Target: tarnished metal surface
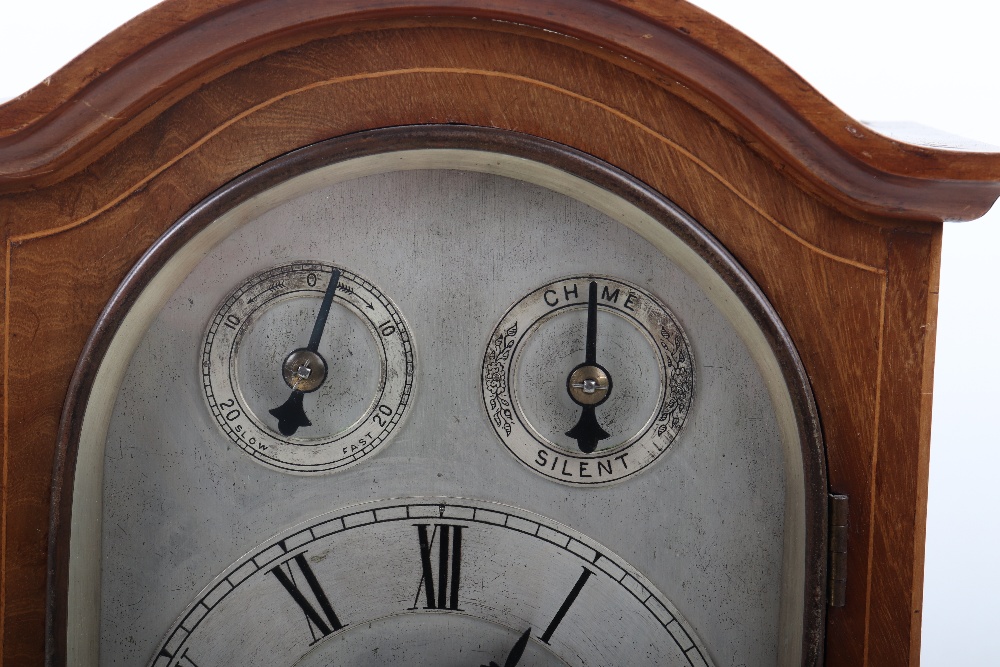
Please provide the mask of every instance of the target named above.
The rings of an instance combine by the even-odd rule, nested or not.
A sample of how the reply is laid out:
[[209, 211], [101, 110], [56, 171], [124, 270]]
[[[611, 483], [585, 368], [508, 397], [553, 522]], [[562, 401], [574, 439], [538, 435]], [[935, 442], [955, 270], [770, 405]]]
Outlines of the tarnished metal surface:
[[[689, 624], [715, 665], [778, 663], [782, 596], [800, 595], [788, 581], [785, 535], [786, 451], [766, 383], [741, 336], [691, 277], [642, 236], [585, 204], [542, 187], [484, 173], [435, 170], [379, 174], [331, 185], [309, 180], [288, 202], [262, 200], [250, 220], [211, 248], [163, 307], [138, 347], [119, 391], [106, 441], [102, 566], [101, 663], [132, 665], [150, 661], [173, 624], [208, 584], [267, 539], [321, 514], [363, 502], [414, 496], [464, 498], [500, 503], [544, 516], [601, 545], [649, 581]], [[391, 442], [356, 465], [322, 476], [295, 476], [256, 464], [221, 431], [204, 400], [200, 378], [203, 335], [227, 294], [248, 277], [291, 261], [323, 261], [357, 270], [383, 291], [408, 321], [418, 359], [412, 412]], [[590, 488], [561, 485], [527, 470], [496, 437], [482, 403], [480, 376], [492, 329], [512, 304], [539, 287], [566, 276], [598, 273], [639, 286], [667, 306], [689, 336], [698, 384], [684, 426], [668, 450], [640, 473], [608, 486]], [[396, 548], [394, 540], [339, 545], [333, 554], [347, 579], [322, 585], [336, 600], [344, 628], [325, 641], [352, 643], [356, 655], [377, 656], [357, 646], [398, 647], [415, 633], [446, 631], [435, 619], [353, 622], [346, 610], [368, 590], [411, 577], [412, 562], [372, 552]], [[549, 572], [573, 579], [544, 550], [523, 552], [531, 563], [522, 565], [516, 543], [497, 540], [490, 562], [504, 564], [513, 597], [469, 572], [462, 595], [489, 591], [480, 604], [498, 616], [530, 591], [542, 597], [566, 597], [565, 588], [533, 573]], [[586, 629], [590, 642], [617, 646], [634, 626], [600, 621]], [[441, 641], [428, 647], [434, 664], [479, 665], [486, 659], [455, 654]], [[491, 625], [484, 638], [516, 639], [522, 620], [512, 608], [509, 634]], [[474, 634], [484, 618], [471, 612], [447, 633]], [[617, 664], [613, 660], [568, 653], [559, 657], [567, 664]], [[614, 399], [631, 378], [625, 370], [614, 377]], [[265, 607], [286, 594], [279, 586], [258, 602]], [[279, 612], [259, 617], [301, 628], [302, 618], [277, 620]], [[661, 383], [656, 370], [638, 382]], [[218, 643], [242, 641], [219, 632]], [[360, 370], [359, 383], [371, 382], [371, 374]], [[413, 598], [415, 582], [399, 596]]]
[[[482, 387], [484, 404], [497, 437], [530, 469], [558, 482], [589, 486], [613, 483], [639, 473], [665, 453], [683, 427], [694, 396], [693, 357], [686, 334], [665, 305], [650, 291], [613, 277], [594, 275], [562, 278], [542, 284], [511, 307], [493, 330], [483, 363]], [[613, 379], [613, 395], [606, 391], [597, 413], [608, 435], [591, 454], [582, 452], [567, 431], [579, 419], [580, 409], [567, 390], [566, 374], [576, 367], [580, 373], [591, 367], [582, 364], [586, 337], [588, 286], [595, 282], [598, 359]]]
[[[167, 635], [153, 664], [271, 666], [276, 664], [339, 665], [475, 665], [500, 658], [526, 628], [535, 636], [519, 667], [568, 664], [620, 666], [653, 664], [703, 667], [711, 663], [704, 646], [676, 609], [646, 579], [608, 549], [567, 527], [509, 506], [472, 500], [415, 498], [354, 506], [315, 518], [259, 545], [204, 589]], [[377, 574], [378, 586], [359, 574], [356, 559], [363, 553], [368, 571]]]
[[[282, 471], [304, 474], [326, 473], [357, 463], [388, 442], [398, 432], [413, 398], [415, 348], [407, 325], [395, 305], [370, 281], [351, 271], [318, 262], [297, 262], [279, 265], [250, 277], [228, 295], [208, 325], [203, 344], [202, 366], [203, 388], [209, 408], [225, 436], [258, 462]], [[301, 427], [282, 430], [279, 412], [297, 402]], [[322, 313], [321, 300], [329, 285], [336, 289], [326, 313]], [[309, 356], [320, 356], [315, 370], [300, 366]], [[301, 347], [316, 337], [316, 351]], [[305, 387], [289, 397], [289, 388], [299, 389], [305, 380]], [[301, 375], [291, 382], [292, 373]], [[309, 336], [314, 329], [321, 335]], [[336, 271], [337, 283], [330, 277]]]

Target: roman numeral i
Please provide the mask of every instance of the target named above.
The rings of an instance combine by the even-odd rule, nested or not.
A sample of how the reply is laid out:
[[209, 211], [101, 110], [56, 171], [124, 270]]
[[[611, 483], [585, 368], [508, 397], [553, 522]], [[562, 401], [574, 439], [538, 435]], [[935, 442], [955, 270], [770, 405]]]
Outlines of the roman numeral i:
[[[422, 573], [412, 608], [416, 610], [422, 589], [425, 594], [425, 609], [444, 609], [459, 610], [458, 601], [460, 581], [462, 532], [463, 526], [442, 524], [434, 525], [432, 532], [428, 533], [429, 524], [415, 524], [418, 532]], [[437, 541], [438, 556], [437, 561], [437, 577], [435, 581], [432, 553], [435, 540]]]
[[546, 629], [540, 638], [542, 642], [548, 644], [552, 636], [563, 620], [567, 613], [574, 603], [593, 572], [583, 567], [583, 571]]

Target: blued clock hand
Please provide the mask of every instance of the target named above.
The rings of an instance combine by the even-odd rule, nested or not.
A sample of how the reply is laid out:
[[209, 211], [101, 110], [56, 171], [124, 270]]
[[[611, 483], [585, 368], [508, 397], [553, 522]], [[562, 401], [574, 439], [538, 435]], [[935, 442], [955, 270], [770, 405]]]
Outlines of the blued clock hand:
[[575, 439], [579, 447], [585, 453], [592, 453], [596, 448], [598, 442], [611, 436], [598, 423], [594, 408], [606, 400], [612, 388], [612, 382], [609, 372], [596, 362], [597, 281], [591, 281], [589, 289], [585, 359], [584, 363], [577, 366], [572, 370], [567, 378], [567, 390], [572, 400], [582, 407], [580, 419], [574, 427], [564, 434]]
[[[530, 627], [520, 637], [511, 650], [506, 659], [503, 667], [516, 667], [522, 656], [528, 642], [530, 634]], [[500, 667], [495, 661], [491, 661], [488, 665], [484, 665], [480, 667]]]
[[287, 356], [282, 365], [282, 373], [285, 381], [292, 389], [291, 395], [282, 405], [268, 412], [278, 419], [278, 429], [281, 434], [287, 436], [293, 435], [300, 427], [312, 426], [306, 415], [303, 406], [303, 395], [319, 388], [326, 379], [327, 367], [325, 359], [318, 353], [318, 349], [341, 274], [336, 268], [332, 273], [311, 333], [307, 346], [293, 351]]

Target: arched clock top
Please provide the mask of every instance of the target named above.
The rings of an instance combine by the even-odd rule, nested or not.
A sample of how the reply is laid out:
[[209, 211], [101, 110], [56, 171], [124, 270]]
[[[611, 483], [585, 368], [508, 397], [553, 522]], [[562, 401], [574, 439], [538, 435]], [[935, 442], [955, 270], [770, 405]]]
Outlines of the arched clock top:
[[[658, 475], [717, 469], [748, 477], [699, 496], [690, 482], [663, 486], [703, 515], [716, 504], [774, 519], [784, 510], [732, 492], [808, 489], [810, 502], [788, 501], [801, 520], [771, 548], [798, 555], [797, 585], [762, 584], [785, 602], [773, 615], [775, 633], [791, 630], [786, 664], [913, 665], [919, 649], [923, 553], [941, 221], [975, 219], [1000, 194], [1000, 151], [895, 140], [849, 118], [760, 46], [716, 18], [680, 0], [168, 0], [118, 29], [39, 86], [0, 107], [0, 227], [5, 245], [3, 303], [3, 479], [0, 508], [0, 665], [51, 665], [68, 618], [55, 601], [67, 596], [70, 539], [67, 517], [78, 517], [74, 483], [86, 480], [100, 498], [103, 458], [70, 456], [89, 405], [84, 388], [99, 385], [93, 405], [114, 408], [120, 371], [93, 342], [145, 334], [133, 324], [167, 300], [176, 251], [247, 198], [220, 205], [216, 195], [253, 176], [267, 193], [289, 180], [287, 157], [334, 150], [305, 172], [364, 156], [447, 152], [451, 161], [404, 173], [387, 164], [342, 182], [397, 178], [379, 196], [340, 199], [361, 211], [332, 236], [324, 226], [349, 207], [318, 198], [301, 200], [299, 212], [325, 207], [331, 215], [296, 215], [252, 228], [271, 230], [274, 253], [262, 255], [255, 235], [232, 236], [226, 280], [191, 282], [191, 302], [179, 296], [155, 335], [189, 337], [190, 364], [175, 355], [190, 410], [204, 419], [197, 441], [216, 442], [219, 457], [255, 476], [284, 475], [307, 495], [310, 483], [355, 476], [421, 452], [416, 428], [437, 429], [422, 442], [490, 445], [459, 449], [427, 486], [473, 480], [492, 493], [499, 485], [485, 473], [500, 468], [539, 492], [538, 513], [588, 535], [652, 579], [665, 571], [651, 561], [697, 551], [691, 539], [665, 540], [623, 524], [558, 500], [571, 494], [591, 499], [652, 485]], [[777, 470], [763, 458], [691, 446], [694, 436], [728, 424], [772, 428], [738, 409], [736, 398], [762, 399], [781, 386], [809, 389], [785, 407], [800, 418], [773, 422], [793, 437], [757, 437], [758, 442], [804, 442], [807, 446], [759, 450], [810, 461], [769, 484], [749, 472]], [[382, 368], [336, 419], [321, 420], [337, 384], [329, 382], [302, 400], [311, 431], [285, 434], [273, 411], [305, 393], [284, 376], [285, 363], [305, 349], [347, 378], [364, 357]], [[735, 365], [711, 359], [745, 344], [708, 346], [711, 308], [692, 305], [698, 292], [723, 309], [750, 293], [766, 305], [732, 336], [755, 332], [747, 349], [779, 353], [753, 392]], [[669, 228], [641, 203], [640, 189], [705, 232], [678, 238], [696, 255], [729, 257], [698, 274], [717, 280], [731, 269], [747, 279], [729, 291], [685, 287], [690, 266], [659, 264], [666, 247], [631, 244], [626, 227], [651, 243]], [[442, 228], [442, 206], [426, 203], [426, 225], [403, 229], [418, 197], [432, 192], [463, 206], [480, 206], [474, 185], [505, 195], [510, 216], [484, 210], [477, 233], [466, 218]], [[850, 521], [828, 534], [848, 538], [849, 549], [831, 556], [846, 564], [845, 606], [826, 606], [827, 493], [850, 497]], [[686, 576], [653, 582], [704, 631], [711, 649], [736, 641], [710, 599], [684, 601]], [[352, 436], [320, 464], [344, 470], [303, 471], [304, 458], [270, 456], [283, 437], [328, 444]], [[243, 549], [201, 569], [201, 584], [224, 572], [251, 548], [308, 516], [273, 516], [267, 536], [248, 523]], [[589, 163], [591, 189], [564, 191], [570, 167], [522, 149], [541, 144]], [[505, 173], [482, 168], [444, 178], [471, 158], [446, 133], [495, 137], [477, 149], [487, 167], [504, 154]], [[290, 279], [253, 304], [226, 300], [273, 269]], [[452, 272], [450, 302], [432, 279], [455, 265], [491, 273], [487, 290]], [[606, 404], [584, 403], [589, 385], [610, 392], [600, 375], [571, 379], [578, 364], [615, 379]], [[379, 498], [470, 495], [453, 488], [386, 488]], [[550, 198], [555, 211], [576, 211], [560, 223], [532, 218], [539, 191]], [[670, 500], [662, 489], [631, 505], [642, 523]], [[117, 424], [147, 424], [151, 435], [128, 443], [164, 442], [176, 419], [164, 428], [127, 414]], [[713, 552], [718, 572], [751, 543], [742, 537]], [[435, 396], [468, 403], [462, 414], [424, 409]], [[764, 533], [725, 509], [717, 513], [732, 531]], [[245, 326], [243, 337], [215, 340], [211, 323]], [[451, 317], [479, 317], [466, 336], [443, 324]], [[150, 372], [146, 389], [168, 402], [177, 397]], [[522, 302], [538, 308], [514, 325], [503, 314]], [[311, 516], [365, 500], [332, 485], [343, 497]], [[462, 378], [430, 383], [431, 370], [455, 367]], [[632, 394], [626, 378], [642, 376], [655, 392]], [[160, 348], [150, 339], [144, 368], [159, 368]], [[615, 172], [635, 187], [618, 193], [605, 181]], [[708, 396], [731, 401], [729, 417], [709, 408]], [[309, 332], [330, 318], [331, 331], [315, 346]], [[396, 228], [371, 222], [374, 201]], [[570, 233], [598, 210], [591, 235]], [[648, 443], [647, 467], [625, 475]], [[550, 247], [524, 232], [548, 226]], [[496, 465], [457, 467], [472, 453]], [[275, 573], [266, 580], [284, 603], [284, 585]], [[425, 387], [407, 399], [409, 372]], [[303, 380], [312, 370], [295, 362], [288, 373]], [[474, 437], [441, 438], [464, 424]], [[698, 442], [738, 444], [740, 439], [705, 436]], [[165, 631], [184, 609], [151, 625]], [[261, 464], [264, 453], [296, 474]], [[541, 634], [554, 617], [543, 611], [535, 628]], [[534, 512], [512, 488], [509, 503]], [[328, 344], [351, 338], [347, 356]], [[182, 607], [197, 598], [194, 589], [173, 602]], [[641, 299], [649, 308], [641, 319], [630, 311]], [[312, 240], [338, 249], [313, 254]], [[177, 223], [206, 215], [202, 228]], [[293, 248], [286, 236], [313, 233]], [[207, 362], [209, 384], [193, 377]], [[153, 405], [126, 395], [122, 406]], [[557, 585], [554, 607], [570, 597]], [[352, 274], [374, 282], [356, 289]], [[285, 318], [298, 324], [278, 337]], [[505, 654], [522, 628], [502, 642]], [[71, 618], [99, 618], [99, 608]], [[305, 576], [294, 559], [286, 571]], [[380, 352], [383, 337], [399, 345]]]
[[[155, 243], [110, 300], [76, 368], [61, 427], [53, 526], [50, 648], [58, 664], [98, 664], [96, 642], [101, 641], [100, 660], [145, 660], [163, 629], [154, 621], [138, 654], [106, 658], [125, 646], [80, 613], [100, 597], [102, 627], [115, 627], [117, 591], [94, 589], [123, 548], [104, 538], [86, 508], [104, 501], [103, 525], [134, 525], [135, 489], [105, 441], [139, 444], [142, 469], [177, 445], [193, 469], [158, 472], [165, 490], [181, 483], [185, 499], [219, 487], [189, 480], [235, 463], [244, 471], [230, 529], [273, 534], [254, 509], [260, 488], [284, 488], [262, 507], [296, 516], [302, 508], [287, 492], [326, 512], [343, 500], [401, 497], [403, 481], [424, 496], [468, 497], [483, 494], [548, 508], [557, 522], [568, 512], [607, 527], [637, 562], [669, 596], [706, 578], [692, 570], [725, 570], [724, 561], [744, 558], [744, 548], [707, 549], [720, 557], [705, 557], [699, 544], [737, 528], [748, 535], [721, 541], [744, 544], [751, 538], [765, 575], [739, 565], [743, 605], [726, 592], [719, 604], [687, 604], [704, 612], [700, 626], [719, 657], [701, 656], [688, 637], [673, 649], [673, 613], [652, 629], [655, 647], [642, 648], [647, 631], [626, 623], [599, 664], [633, 664], [632, 648], [651, 651], [655, 664], [716, 664], [730, 654], [749, 655], [754, 664], [815, 665], [821, 660], [826, 581], [826, 475], [820, 424], [805, 371], [780, 320], [750, 277], [711, 236], [668, 201], [614, 168], [561, 145], [499, 130], [431, 126], [375, 130], [308, 146], [245, 174], [191, 210]], [[406, 328], [423, 375], [403, 355], [383, 354], [379, 397], [361, 419], [328, 438], [330, 397], [310, 397], [306, 408], [312, 421], [290, 441], [265, 411], [289, 395], [284, 383], [262, 401], [255, 366], [277, 368], [286, 350], [264, 363], [266, 341], [282, 337], [281, 317], [326, 318], [291, 300], [330, 294], [334, 310], [360, 321], [380, 293], [345, 268], [335, 282], [319, 275], [329, 264], [281, 263], [222, 292], [203, 283], [196, 293], [176, 292], [168, 301], [192, 312], [185, 324], [152, 304], [176, 290], [186, 262], [243, 273], [252, 262], [274, 263], [259, 232], [273, 236], [279, 251], [327, 243], [317, 254], [342, 256], [346, 266], [366, 263], [374, 282], [409, 306], [405, 323], [377, 310], [370, 333], [358, 323], [359, 339], [396, 340]], [[157, 404], [134, 372], [155, 365], [143, 355], [168, 341], [137, 343], [145, 331], [185, 331], [197, 337], [175, 349], [205, 351], [196, 365], [182, 352], [165, 354], [179, 363], [148, 378], [202, 376], [207, 406], [191, 428], [122, 433], [148, 419], [109, 413], [108, 393], [117, 393], [116, 407]], [[584, 329], [619, 387], [599, 416], [610, 437], [590, 451], [570, 431], [583, 403], [557, 402], [570, 386], [566, 374], [582, 354]], [[676, 527], [750, 508], [755, 518], [723, 521], [698, 537], [635, 537], [617, 508], [606, 522], [599, 510], [608, 499], [646, 525], [650, 516]], [[424, 401], [389, 445], [376, 429], [394, 420], [388, 397], [393, 375]], [[524, 212], [500, 213], [492, 195], [483, 213], [448, 203], [474, 183], [497, 183]], [[420, 264], [449, 267], [495, 234], [512, 253], [498, 262], [477, 254], [455, 281]], [[378, 218], [362, 188], [377, 181], [400, 199], [385, 206], [391, 217]], [[374, 606], [368, 616], [322, 618], [317, 642], [345, 626], [386, 616]], [[308, 239], [270, 219], [295, 206], [303, 229], [319, 226]], [[512, 431], [496, 421], [492, 399], [502, 394], [521, 426]], [[169, 638], [150, 664], [185, 665], [183, 651]], [[595, 255], [633, 280], [562, 269], [593, 265]], [[563, 277], [537, 284], [536, 271], [496, 271], [528, 261]], [[317, 347], [341, 382], [365, 373], [344, 372], [333, 347]], [[542, 608], [530, 612], [543, 644], [554, 622]], [[728, 619], [749, 607], [765, 610], [737, 631]], [[232, 226], [239, 228], [199, 262], [207, 241]], [[408, 248], [407, 229], [423, 238], [401, 255], [386, 251], [389, 239]], [[636, 283], [648, 264], [658, 267], [644, 283], [676, 298], [660, 297]], [[511, 547], [510, 572], [524, 572], [529, 562]], [[710, 580], [698, 593], [698, 601], [727, 591]], [[454, 586], [453, 610], [473, 612]], [[250, 542], [212, 571], [210, 579], [252, 546]], [[477, 553], [457, 535], [451, 553]], [[342, 338], [351, 325], [342, 317], [329, 325]], [[474, 349], [485, 351], [472, 365], [455, 362]], [[682, 572], [656, 558], [686, 560]], [[176, 603], [185, 606], [207, 578]], [[494, 355], [498, 337], [510, 360]], [[432, 183], [441, 173], [450, 185], [443, 190]], [[341, 551], [328, 544], [310, 557]], [[202, 540], [183, 527], [185, 543]], [[146, 551], [122, 559], [138, 565]], [[116, 574], [109, 586], [132, 585]], [[170, 606], [138, 605], [157, 614]], [[432, 189], [444, 197], [420, 203]], [[192, 513], [184, 511], [176, 525], [187, 525]], [[505, 368], [495, 387], [493, 365]], [[628, 605], [616, 614], [646, 613]], [[166, 387], [162, 398], [186, 392]], [[337, 233], [339, 217], [353, 221]], [[523, 254], [533, 242], [544, 251]]]
[[[111, 151], [115, 146], [202, 85], [262, 57], [318, 39], [392, 27], [473, 26], [479, 30], [525, 34], [532, 38], [557, 42], [611, 61], [673, 92], [749, 144], [802, 187], [853, 216], [930, 221], [975, 219], [987, 211], [1000, 193], [1000, 154], [980, 147], [945, 149], [895, 140], [849, 117], [763, 48], [732, 27], [686, 2], [603, 0], [405, 0], [388, 6], [371, 0], [300, 2], [214, 0], [198, 4], [168, 0], [119, 28], [40, 85], [0, 108], [0, 190], [15, 191], [52, 184]], [[538, 84], [557, 86], [573, 72], [563, 71]], [[498, 54], [493, 69], [504, 69], [503, 56]]]

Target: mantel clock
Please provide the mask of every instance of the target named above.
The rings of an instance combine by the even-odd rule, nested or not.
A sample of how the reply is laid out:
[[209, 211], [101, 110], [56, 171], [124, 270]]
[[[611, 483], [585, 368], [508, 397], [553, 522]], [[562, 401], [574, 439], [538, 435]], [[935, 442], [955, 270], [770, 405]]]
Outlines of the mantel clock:
[[941, 221], [982, 215], [1000, 192], [1000, 155], [891, 142], [842, 114], [750, 40], [690, 4], [586, 0], [252, 2], [220, 0], [196, 7], [178, 0], [164, 3], [113, 33], [38, 89], [0, 108], [0, 220], [6, 238], [2, 642], [3, 664], [196, 666], [237, 665], [846, 665], [916, 664], [934, 319]]

